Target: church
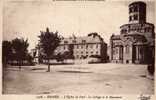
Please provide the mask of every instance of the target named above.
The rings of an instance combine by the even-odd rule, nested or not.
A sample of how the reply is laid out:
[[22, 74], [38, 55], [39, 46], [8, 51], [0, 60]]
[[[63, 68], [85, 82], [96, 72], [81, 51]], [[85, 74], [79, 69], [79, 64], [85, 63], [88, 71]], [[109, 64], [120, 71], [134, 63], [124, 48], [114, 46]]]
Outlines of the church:
[[120, 35], [115, 35], [113, 34], [110, 39], [110, 61], [114, 63], [127, 63], [142, 64], [146, 64], [153, 63], [155, 59], [155, 40], [154, 24], [146, 22], [146, 3], [145, 3], [141, 1], [137, 1], [130, 4], [129, 5], [129, 23], [124, 25], [120, 26]]

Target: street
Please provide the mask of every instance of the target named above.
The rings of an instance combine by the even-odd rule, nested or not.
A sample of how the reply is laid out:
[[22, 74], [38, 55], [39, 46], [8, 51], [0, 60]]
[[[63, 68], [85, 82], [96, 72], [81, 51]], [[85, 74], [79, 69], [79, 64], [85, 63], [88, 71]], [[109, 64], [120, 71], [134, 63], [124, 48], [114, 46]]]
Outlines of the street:
[[145, 65], [122, 64], [114, 64], [109, 63], [105, 64], [89, 64], [67, 65], [51, 65], [51, 72], [46, 72], [47, 68], [47, 65], [26, 66], [22, 66], [22, 70], [20, 71], [19, 72], [18, 66], [10, 66], [4, 70], [3, 81], [3, 93], [6, 94], [95, 94], [148, 94], [154, 94], [154, 80], [153, 80], [146, 78], [147, 70], [147, 66]]

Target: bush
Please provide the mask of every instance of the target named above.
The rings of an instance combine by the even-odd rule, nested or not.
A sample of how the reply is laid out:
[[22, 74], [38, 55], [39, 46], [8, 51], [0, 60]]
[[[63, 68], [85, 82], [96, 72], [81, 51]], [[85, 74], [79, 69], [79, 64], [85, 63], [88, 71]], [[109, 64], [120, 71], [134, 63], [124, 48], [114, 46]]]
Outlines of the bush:
[[154, 75], [155, 68], [154, 63], [153, 64], [149, 64], [147, 69], [149, 73], [149, 74]]

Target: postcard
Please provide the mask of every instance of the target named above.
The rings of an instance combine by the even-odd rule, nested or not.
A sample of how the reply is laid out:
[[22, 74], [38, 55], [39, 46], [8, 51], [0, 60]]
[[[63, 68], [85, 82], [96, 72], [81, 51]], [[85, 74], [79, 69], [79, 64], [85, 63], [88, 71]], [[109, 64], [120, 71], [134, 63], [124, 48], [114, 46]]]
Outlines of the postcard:
[[2, 53], [1, 66], [2, 79], [1, 96], [2, 100], [52, 100], [112, 100], [154, 100], [155, 96], [155, 37], [155, 0], [3, 0], [1, 4], [2, 4], [1, 24], [2, 34], [1, 38], [2, 42], [1, 49]]

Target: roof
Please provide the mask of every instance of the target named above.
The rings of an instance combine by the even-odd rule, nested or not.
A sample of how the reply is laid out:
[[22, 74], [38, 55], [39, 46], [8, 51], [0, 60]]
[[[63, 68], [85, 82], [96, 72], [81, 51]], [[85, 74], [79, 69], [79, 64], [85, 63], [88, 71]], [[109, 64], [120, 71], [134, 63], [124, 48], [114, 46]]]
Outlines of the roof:
[[147, 22], [143, 23], [130, 23], [121, 25], [120, 28], [125, 27], [136, 25], [146, 25], [154, 27], [154, 24]]
[[129, 37], [127, 36], [133, 37], [134, 40], [138, 42], [147, 42], [147, 40], [145, 36], [137, 33], [136, 31], [135, 33], [131, 34], [125, 34], [124, 37]]
[[128, 5], [130, 6], [136, 4], [146, 5], [146, 3], [142, 1], [134, 1], [136, 2], [132, 2], [132, 3]]
[[[130, 39], [131, 41], [132, 42], [137, 45], [140, 44], [147, 44], [148, 42], [145, 36], [140, 34], [136, 32], [132, 34], [118, 35], [112, 35], [111, 39], [116, 40], [122, 40], [119, 42], [123, 41], [124, 42]], [[123, 44], [120, 44], [118, 41], [118, 45], [121, 45]], [[151, 45], [152, 45], [152, 44], [151, 43]]]
[[78, 37], [74, 37], [64, 38], [62, 39], [60, 44], [76, 44], [89, 43], [99, 43], [103, 42], [100, 37], [91, 35], [91, 36]]
[[118, 40], [121, 39], [121, 35], [112, 35], [111, 38], [112, 39]]

